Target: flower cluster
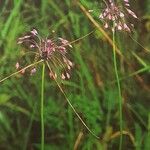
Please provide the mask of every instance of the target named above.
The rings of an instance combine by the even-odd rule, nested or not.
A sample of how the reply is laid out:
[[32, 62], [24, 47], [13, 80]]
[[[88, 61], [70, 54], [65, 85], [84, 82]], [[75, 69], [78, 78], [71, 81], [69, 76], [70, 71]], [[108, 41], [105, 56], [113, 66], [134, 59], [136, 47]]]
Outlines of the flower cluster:
[[[62, 79], [69, 79], [70, 77], [70, 71], [73, 66], [73, 64], [66, 56], [68, 48], [69, 47], [73, 47], [68, 43], [70, 42], [62, 38], [52, 39], [48, 38], [44, 38], [40, 37], [40, 36], [36, 29], [34, 29], [29, 33], [22, 37], [18, 38], [18, 44], [28, 45], [29, 53], [33, 54], [35, 56], [31, 58], [34, 60], [32, 62], [34, 63], [40, 60], [43, 60], [48, 66], [50, 73], [49, 71], [49, 75], [52, 79], [56, 79], [58, 76]], [[35, 72], [36, 74], [36, 67], [32, 67], [30, 71], [30, 75], [33, 75]], [[22, 68], [21, 63], [17, 62], [16, 65], [16, 69], [20, 69]], [[26, 72], [25, 71], [24, 69], [22, 73]]]
[[120, 6], [116, 4], [118, 3], [114, 1], [116, 0], [108, 0], [108, 2], [104, 1], [106, 5], [106, 7], [102, 12], [99, 17], [100, 19], [104, 21], [104, 26], [105, 28], [109, 28], [109, 27], [114, 30], [115, 29], [117, 30], [131, 32], [131, 28], [135, 26], [134, 25], [130, 23], [126, 23], [126, 18], [128, 18], [130, 16], [137, 19], [137, 16], [136, 15], [130, 8], [129, 0], [123, 0], [123, 4]]

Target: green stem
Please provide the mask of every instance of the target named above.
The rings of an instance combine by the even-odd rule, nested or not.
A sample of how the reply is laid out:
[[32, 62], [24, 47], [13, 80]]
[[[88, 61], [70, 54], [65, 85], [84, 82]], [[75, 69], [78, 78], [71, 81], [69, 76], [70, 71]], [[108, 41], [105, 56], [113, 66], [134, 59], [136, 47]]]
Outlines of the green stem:
[[33, 66], [35, 66], [40, 63], [44, 61], [43, 60], [39, 60], [41, 61], [38, 61], [29, 65], [25, 67], [20, 70], [13, 73], [8, 76], [4, 77], [6, 78], [0, 79], [0, 83], [3, 82], [13, 76], [29, 68]]
[[[99, 137], [94, 133], [92, 133], [94, 132], [90, 130], [90, 129], [82, 119], [76, 110], [71, 103], [71, 102], [67, 97], [67, 96], [62, 88], [56, 79], [54, 79], [57, 85], [64, 96], [66, 100], [74, 112], [81, 122], [85, 127], [92, 135], [98, 139], [100, 139], [100, 137]], [[51, 72], [51, 68], [48, 62], [46, 61], [48, 67]]]
[[121, 88], [119, 78], [117, 66], [116, 52], [115, 41], [115, 29], [113, 29], [113, 58], [114, 64], [115, 74], [117, 82], [117, 85], [119, 97], [119, 119], [120, 131], [121, 135], [120, 135], [119, 150], [123, 149], [122, 148], [122, 137], [123, 139], [122, 134], [123, 130], [123, 126], [122, 117], [123, 119], [122, 114], [122, 103]]
[[45, 63], [43, 63], [42, 73], [42, 77], [41, 90], [41, 150], [44, 150], [44, 83], [45, 69]]

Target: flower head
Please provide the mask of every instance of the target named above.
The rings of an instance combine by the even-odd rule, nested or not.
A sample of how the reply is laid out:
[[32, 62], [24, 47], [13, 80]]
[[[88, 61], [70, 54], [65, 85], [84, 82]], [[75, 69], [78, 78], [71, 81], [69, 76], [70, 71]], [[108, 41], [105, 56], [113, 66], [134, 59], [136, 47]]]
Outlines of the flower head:
[[126, 18], [128, 18], [130, 16], [137, 19], [137, 16], [136, 15], [130, 8], [129, 0], [123, 0], [123, 5], [121, 6], [119, 6], [115, 0], [108, 0], [107, 2], [105, 1], [104, 0], [106, 7], [102, 12], [99, 17], [100, 19], [104, 21], [104, 26], [105, 28], [109, 28], [109, 27], [114, 30], [115, 29], [117, 30], [131, 32], [131, 28], [134, 27], [133, 24], [129, 23], [126, 22]]
[[[34, 29], [29, 33], [22, 37], [18, 38], [18, 44], [22, 44], [26, 46], [27, 44], [29, 51], [29, 53], [33, 54], [32, 59], [33, 61], [31, 62], [35, 62], [41, 60], [45, 61], [46, 64], [48, 64], [49, 72], [50, 70], [49, 76], [54, 79], [55, 79], [59, 76], [62, 79], [69, 79], [70, 77], [70, 70], [73, 66], [73, 63], [68, 59], [66, 55], [67, 55], [68, 47], [72, 47], [69, 42], [65, 39], [61, 38], [60, 37], [56, 39], [52, 38], [43, 38], [41, 37], [36, 29]], [[37, 69], [35, 67], [30, 69], [30, 75], [32, 75], [36, 73]], [[17, 62], [16, 65], [16, 69], [19, 69], [21, 66], [19, 62]]]

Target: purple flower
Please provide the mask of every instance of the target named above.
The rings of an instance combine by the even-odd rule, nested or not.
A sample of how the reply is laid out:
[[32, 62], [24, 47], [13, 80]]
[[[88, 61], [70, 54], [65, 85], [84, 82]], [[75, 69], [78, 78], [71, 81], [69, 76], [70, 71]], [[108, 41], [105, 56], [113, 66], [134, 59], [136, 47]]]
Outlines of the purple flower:
[[36, 72], [36, 68], [32, 68], [30, 72], [30, 75], [34, 75]]
[[117, 30], [131, 32], [131, 28], [133, 27], [133, 24], [129, 23], [126, 22], [126, 18], [128, 18], [130, 16], [136, 19], [137, 19], [137, 16], [136, 15], [130, 8], [129, 0], [123, 0], [123, 5], [121, 6], [119, 6], [115, 0], [108, 0], [107, 2], [105, 1], [104, 0], [106, 7], [99, 16], [99, 17], [104, 23], [104, 28], [110, 28], [114, 30], [114, 29]]
[[31, 32], [32, 34], [36, 36], [37, 34], [38, 36], [38, 33], [36, 29], [33, 29]]
[[19, 69], [20, 66], [18, 61], [15, 66], [17, 70], [18, 69]]
[[[73, 66], [73, 64], [67, 57], [67, 55], [68, 47], [72, 47], [68, 40], [61, 38], [60, 37], [56, 39], [52, 38], [43, 38], [41, 37], [36, 29], [33, 29], [30, 33], [22, 37], [18, 38], [18, 44], [22, 44], [28, 46], [29, 52], [33, 54], [34, 56], [33, 58], [32, 56], [33, 62], [38, 61], [42, 59], [45, 63], [49, 64], [48, 66], [50, 71], [49, 75], [52, 79], [56, 79], [58, 76], [62, 79], [69, 79], [70, 77], [70, 70]], [[36, 68], [32, 68], [30, 71], [30, 75], [32, 75], [36, 73]], [[19, 63], [16, 64], [16, 69], [20, 68], [19, 67]]]

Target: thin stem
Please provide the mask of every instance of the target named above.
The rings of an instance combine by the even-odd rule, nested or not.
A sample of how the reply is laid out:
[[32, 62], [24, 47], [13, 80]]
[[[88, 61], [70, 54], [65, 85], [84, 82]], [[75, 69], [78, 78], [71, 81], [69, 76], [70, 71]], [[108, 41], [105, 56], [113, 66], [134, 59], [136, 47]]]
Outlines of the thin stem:
[[[100, 136], [99, 138], [96, 134], [95, 136], [95, 132], [94, 134], [82, 119], [76, 110], [73, 106], [70, 101], [67, 97], [67, 96], [62, 88], [56, 79], [54, 79], [57, 85], [64, 96], [66, 100], [70, 106], [71, 108], [74, 112], [78, 118], [85, 127], [92, 135], [98, 139], [100, 139]], [[46, 62], [49, 69], [51, 72], [51, 68], [48, 62]]]
[[119, 78], [117, 66], [116, 52], [115, 41], [115, 27], [113, 30], [113, 58], [114, 64], [115, 74], [117, 82], [117, 84], [119, 99], [118, 98], [119, 102], [119, 119], [120, 131], [121, 135], [120, 135], [119, 150], [123, 149], [122, 148], [122, 140], [123, 136], [122, 135], [123, 129], [122, 114], [122, 103], [121, 88]]
[[44, 83], [45, 69], [45, 63], [43, 63], [42, 73], [42, 77], [41, 90], [41, 150], [44, 150]]
[[93, 30], [87, 34], [81, 37], [70, 42], [67, 44], [72, 44], [81, 40], [85, 38], [86, 37], [87, 37], [96, 31], [95, 29]]
[[135, 42], [147, 52], [149, 52], [150, 54], [150, 50], [146, 48], [140, 43], [130, 35], [129, 35], [131, 39]]
[[44, 61], [42, 60], [39, 61], [34, 63], [33, 63], [25, 67], [20, 70], [13, 73], [6, 77], [2, 79], [0, 79], [0, 83], [4, 81], [17, 74], [22, 72], [22, 71], [34, 66]]

